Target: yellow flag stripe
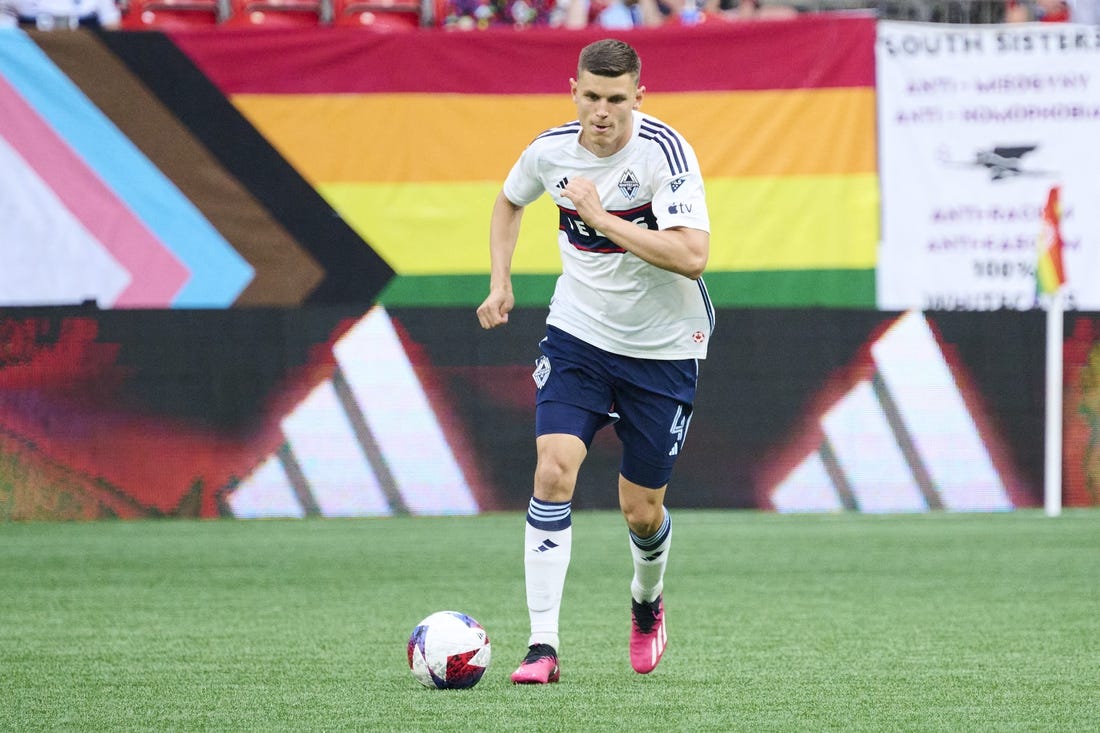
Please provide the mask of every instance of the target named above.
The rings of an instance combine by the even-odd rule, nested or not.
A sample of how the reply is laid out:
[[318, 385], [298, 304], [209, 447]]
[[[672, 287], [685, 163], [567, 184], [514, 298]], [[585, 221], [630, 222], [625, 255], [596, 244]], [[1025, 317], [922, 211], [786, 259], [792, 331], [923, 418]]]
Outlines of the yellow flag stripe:
[[[560, 95], [466, 95], [384, 94], [356, 95], [234, 95], [233, 102], [246, 118], [314, 185], [345, 183], [502, 181], [522, 149], [542, 130], [576, 118], [565, 88]], [[646, 96], [642, 108], [675, 127], [695, 146], [705, 177], [874, 173], [876, 168], [874, 91], [869, 88], [822, 89], [725, 92], [653, 93]]]
[[[712, 227], [710, 271], [731, 271], [871, 268], [875, 263], [878, 234], [878, 186], [875, 174], [820, 176], [778, 176], [707, 180], [707, 195]], [[499, 182], [485, 183], [329, 183], [318, 188], [328, 201], [399, 275], [469, 274], [488, 271], [488, 222], [493, 201], [499, 189]], [[513, 263], [514, 273], [547, 274], [561, 269], [556, 240], [559, 213], [549, 198], [544, 196], [527, 209]]]

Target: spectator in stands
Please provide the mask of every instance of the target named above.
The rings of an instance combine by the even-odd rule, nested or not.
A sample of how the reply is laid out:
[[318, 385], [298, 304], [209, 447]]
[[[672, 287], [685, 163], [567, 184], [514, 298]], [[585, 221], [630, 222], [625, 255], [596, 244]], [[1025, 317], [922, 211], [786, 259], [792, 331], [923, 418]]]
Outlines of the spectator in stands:
[[550, 19], [549, 26], [577, 29], [593, 26], [614, 30], [622, 30], [640, 27], [656, 27], [663, 25], [671, 10], [662, 0], [558, 0], [558, 4]]
[[706, 15], [727, 20], [783, 19], [795, 17], [798, 13], [797, 8], [792, 5], [782, 3], [765, 5], [759, 0], [705, 0], [703, 10]]
[[621, 29], [641, 27], [656, 27], [668, 24], [688, 26], [704, 22], [708, 17], [724, 20], [739, 20], [795, 17], [798, 12], [793, 6], [782, 4], [763, 5], [759, 0], [567, 0], [570, 6], [564, 26], [574, 28], [596, 25], [610, 29]]
[[79, 27], [99, 27], [111, 29], [119, 27], [121, 19], [121, 13], [114, 0], [0, 0], [5, 7], [4, 16], [15, 17], [19, 25], [44, 31], [53, 30], [75, 29]]
[[1068, 22], [1092, 25], [1100, 25], [1100, 0], [1035, 0], [1034, 8], [1028, 4], [1019, 0], [1009, 0], [1005, 13], [1005, 21], [1010, 22], [1026, 22], [1034, 20], [1045, 22]]
[[548, 24], [555, 4], [554, 0], [449, 0], [443, 22], [445, 28], [455, 30], [472, 30], [493, 27], [525, 27]]
[[1069, 0], [1070, 10], [1070, 18], [1071, 22], [1093, 25], [1100, 25], [1100, 0]]
[[448, 10], [443, 21], [444, 27], [457, 30], [469, 30], [500, 26], [523, 27], [537, 25], [575, 29], [596, 26], [611, 30], [621, 30], [644, 27], [651, 28], [667, 25], [694, 25], [710, 17], [726, 20], [792, 18], [799, 12], [791, 5], [779, 3], [764, 4], [757, 0], [448, 0]]
[[1069, 22], [1069, 8], [1066, 0], [1036, 0], [1036, 18], [1043, 22]]
[[1069, 22], [1077, 20], [1072, 17], [1070, 1], [1064, 0], [1035, 0], [1033, 8], [1027, 3], [1016, 0], [1010, 0], [1006, 8], [1005, 20], [1009, 22], [1024, 22], [1035, 20], [1042, 22]]
[[1018, 0], [1007, 0], [1005, 10], [1004, 21], [1010, 23], [1026, 22], [1030, 19], [1030, 12], [1029, 8]]
[[657, 0], [573, 0], [573, 5], [588, 8], [589, 24], [612, 30], [620, 30], [638, 27], [657, 27], [663, 25], [672, 11], [669, 6]]
[[586, 2], [582, 3], [575, 0], [556, 0], [556, 5], [550, 16], [549, 25], [556, 28], [579, 29], [587, 26], [589, 19], [589, 10]]

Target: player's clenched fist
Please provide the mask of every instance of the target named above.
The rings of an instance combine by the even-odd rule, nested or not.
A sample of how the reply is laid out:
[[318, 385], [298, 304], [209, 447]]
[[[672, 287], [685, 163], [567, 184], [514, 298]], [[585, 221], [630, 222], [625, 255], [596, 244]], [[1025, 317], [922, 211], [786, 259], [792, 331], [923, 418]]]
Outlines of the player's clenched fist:
[[567, 198], [574, 204], [574, 208], [584, 221], [592, 226], [596, 226], [597, 217], [605, 214], [606, 210], [602, 204], [599, 193], [594, 183], [586, 178], [578, 177], [572, 177], [562, 191], [562, 195]]
[[515, 303], [513, 294], [509, 291], [491, 291], [489, 295], [477, 309], [477, 313], [480, 324], [483, 329], [490, 329], [508, 323], [508, 314], [513, 308]]

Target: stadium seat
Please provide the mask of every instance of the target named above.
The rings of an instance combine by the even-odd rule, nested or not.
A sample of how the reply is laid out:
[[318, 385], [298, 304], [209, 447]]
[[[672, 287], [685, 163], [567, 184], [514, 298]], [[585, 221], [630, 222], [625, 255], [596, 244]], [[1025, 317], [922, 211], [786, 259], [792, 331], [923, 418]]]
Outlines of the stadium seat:
[[415, 30], [421, 26], [422, 12], [420, 0], [334, 0], [334, 24], [343, 27], [355, 27], [378, 31], [400, 31]]
[[311, 27], [326, 24], [331, 16], [330, 0], [232, 0], [232, 12], [223, 24], [223, 27], [249, 27], [253, 28], [272, 27]]
[[137, 30], [157, 30], [216, 26], [222, 21], [227, 13], [227, 6], [219, 0], [130, 0], [127, 10], [122, 17], [121, 26], [126, 29]]

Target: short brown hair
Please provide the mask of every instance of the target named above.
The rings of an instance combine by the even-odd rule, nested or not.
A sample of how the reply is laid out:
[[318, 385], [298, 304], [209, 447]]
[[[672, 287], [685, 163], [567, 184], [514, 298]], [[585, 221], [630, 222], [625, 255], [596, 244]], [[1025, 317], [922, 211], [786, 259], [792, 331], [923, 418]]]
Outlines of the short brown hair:
[[583, 48], [580, 54], [578, 62], [578, 76], [585, 71], [601, 76], [610, 77], [616, 77], [630, 73], [636, 82], [640, 79], [641, 61], [635, 49], [625, 42], [614, 39], [604, 39], [592, 43]]

